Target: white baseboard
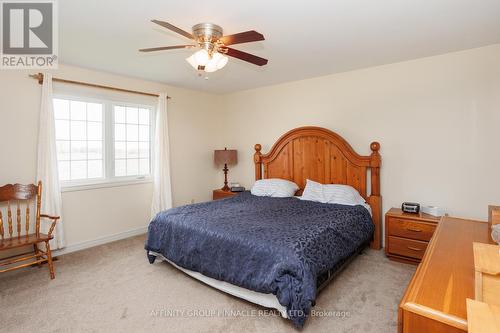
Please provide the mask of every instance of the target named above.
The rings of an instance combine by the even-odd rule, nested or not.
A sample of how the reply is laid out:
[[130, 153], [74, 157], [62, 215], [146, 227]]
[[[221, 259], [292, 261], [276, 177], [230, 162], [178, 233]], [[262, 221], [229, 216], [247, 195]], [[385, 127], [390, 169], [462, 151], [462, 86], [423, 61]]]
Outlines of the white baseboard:
[[96, 239], [86, 241], [70, 245], [58, 250], [53, 250], [53, 256], [56, 256], [70, 253], [82, 250], [111, 242], [128, 238], [146, 233], [148, 226], [138, 228], [106, 236], [100, 237]]

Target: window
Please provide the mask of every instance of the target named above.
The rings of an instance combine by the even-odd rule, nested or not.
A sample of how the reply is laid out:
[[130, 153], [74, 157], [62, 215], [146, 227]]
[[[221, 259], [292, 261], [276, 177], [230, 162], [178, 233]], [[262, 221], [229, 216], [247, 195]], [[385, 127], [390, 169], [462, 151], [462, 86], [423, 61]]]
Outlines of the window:
[[104, 177], [103, 162], [103, 105], [96, 103], [89, 103], [78, 101], [54, 99], [54, 114], [56, 126], [56, 142], [58, 157], [58, 162], [59, 176], [62, 181], [85, 179], [98, 179]]
[[114, 105], [114, 150], [115, 154], [114, 159], [114, 176], [130, 176], [150, 174], [150, 110], [142, 108], [120, 106]]
[[153, 111], [152, 106], [136, 105], [125, 103], [117, 103], [109, 101], [87, 100], [74, 97], [59, 97], [54, 99], [54, 113], [56, 129], [56, 143], [58, 160], [59, 176], [63, 187], [82, 185], [110, 183], [147, 179], [151, 172], [151, 150], [152, 126], [151, 122]]

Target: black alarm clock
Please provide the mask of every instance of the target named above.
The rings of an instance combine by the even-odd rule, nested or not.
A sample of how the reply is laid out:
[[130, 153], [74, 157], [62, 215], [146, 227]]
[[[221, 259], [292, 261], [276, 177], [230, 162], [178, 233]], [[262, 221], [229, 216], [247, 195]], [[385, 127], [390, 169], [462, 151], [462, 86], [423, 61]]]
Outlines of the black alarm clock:
[[408, 213], [418, 214], [420, 211], [420, 204], [416, 203], [408, 202], [403, 202], [401, 208], [403, 212]]
[[241, 192], [245, 191], [245, 187], [241, 186], [233, 186], [230, 188], [231, 192]]

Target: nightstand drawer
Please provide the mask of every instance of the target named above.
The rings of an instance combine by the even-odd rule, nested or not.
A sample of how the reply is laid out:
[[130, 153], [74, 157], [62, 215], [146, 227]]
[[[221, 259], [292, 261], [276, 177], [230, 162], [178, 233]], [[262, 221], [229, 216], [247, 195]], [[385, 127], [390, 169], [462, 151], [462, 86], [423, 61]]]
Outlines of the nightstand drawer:
[[404, 219], [400, 219], [392, 217], [389, 217], [388, 220], [388, 231], [387, 231], [390, 236], [395, 236], [425, 241], [430, 241], [431, 238], [436, 228], [436, 225]]
[[388, 252], [391, 254], [413, 258], [418, 259], [422, 259], [428, 244], [427, 242], [420, 241], [402, 238], [397, 237], [389, 236]]

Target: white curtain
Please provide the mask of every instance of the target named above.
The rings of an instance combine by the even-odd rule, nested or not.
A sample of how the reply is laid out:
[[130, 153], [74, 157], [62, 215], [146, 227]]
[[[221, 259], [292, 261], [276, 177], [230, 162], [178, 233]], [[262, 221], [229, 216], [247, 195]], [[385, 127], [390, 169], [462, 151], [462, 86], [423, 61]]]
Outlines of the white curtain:
[[[58, 173], [56, 143], [55, 140], [55, 126], [53, 106], [52, 79], [52, 74], [46, 73], [43, 80], [39, 126], [38, 141], [37, 181], [42, 181], [42, 198], [41, 213], [56, 216], [61, 216], [62, 212], [61, 194], [60, 190]], [[64, 239], [62, 223], [62, 217], [57, 223], [56, 228], [53, 234], [55, 238], [50, 242], [51, 248], [56, 249], [64, 247]], [[48, 233], [52, 220], [42, 219], [41, 224], [41, 232]]]
[[155, 135], [153, 165], [153, 194], [151, 212], [151, 218], [154, 218], [158, 212], [172, 207], [171, 181], [170, 176], [170, 159], [168, 129], [167, 100], [167, 93], [161, 93], [159, 97], [156, 113]]

